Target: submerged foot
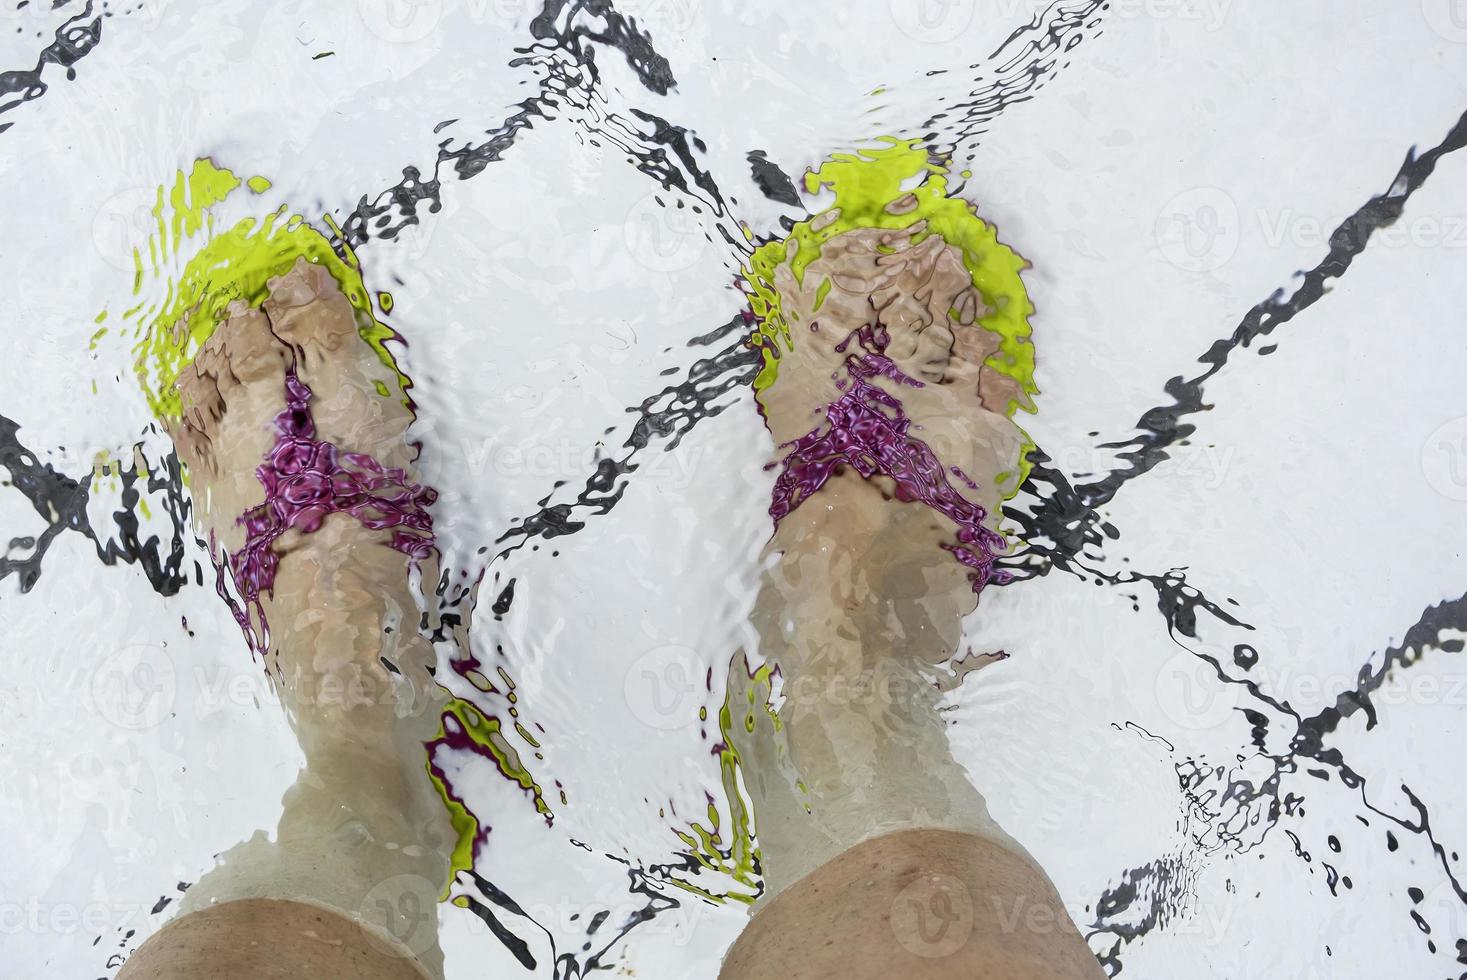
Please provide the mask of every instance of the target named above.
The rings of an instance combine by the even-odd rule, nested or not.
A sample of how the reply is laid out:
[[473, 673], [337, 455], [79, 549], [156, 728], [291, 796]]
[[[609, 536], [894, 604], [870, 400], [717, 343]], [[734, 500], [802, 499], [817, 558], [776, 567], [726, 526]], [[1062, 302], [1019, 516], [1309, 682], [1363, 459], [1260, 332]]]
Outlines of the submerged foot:
[[397, 944], [431, 965], [437, 962], [435, 905], [446, 878], [454, 831], [425, 771], [424, 745], [434, 737], [443, 694], [432, 679], [433, 651], [417, 632], [418, 607], [409, 587], [409, 563], [432, 553], [431, 491], [415, 482], [406, 431], [412, 417], [398, 376], [358, 334], [356, 312], [326, 270], [300, 259], [288, 273], [270, 281], [270, 296], [255, 310], [238, 303], [177, 380], [183, 412], [168, 425], [189, 477], [197, 521], [219, 550], [242, 604], [234, 612], [254, 650], [263, 660], [301, 744], [307, 765], [287, 794], [273, 841], [261, 835], [234, 848], [189, 894], [189, 907], [250, 896], [318, 901], [391, 934]]
[[1001, 340], [980, 322], [989, 311], [959, 250], [919, 221], [903, 229], [855, 228], [827, 240], [797, 278], [792, 261], [775, 268], [774, 281], [791, 339], [779, 352], [776, 381], [759, 393], [760, 406], [778, 446], [778, 474], [771, 511], [778, 525], [775, 546], [780, 550], [836, 556], [865, 590], [847, 596], [848, 603], [903, 594], [909, 587], [948, 592], [965, 579], [975, 592], [994, 576], [993, 560], [1005, 547], [998, 530], [1001, 503], [1015, 481], [1024, 436], [1008, 415], [1026, 396], [1018, 382], [988, 363]]
[[[749, 710], [734, 738], [746, 770], [770, 895], [865, 839], [907, 828], [943, 828], [1016, 846], [989, 817], [985, 802], [951, 752], [932, 666], [952, 659], [977, 591], [1001, 575], [994, 562], [1007, 546], [1000, 532], [1000, 506], [1017, 486], [1025, 437], [1010, 416], [1034, 393], [1027, 316], [1031, 308], [1018, 273], [1023, 264], [965, 202], [947, 196], [941, 171], [921, 149], [898, 144], [860, 157], [836, 157], [806, 183], [835, 184], [836, 207], [794, 228], [788, 240], [760, 247], [746, 279], [766, 361], [756, 394], [776, 446], [771, 561], [752, 614], [759, 657], [735, 660], [728, 703], [766, 706], [765, 713]], [[906, 192], [908, 178], [924, 174], [923, 184]]]
[[287, 274], [271, 281], [271, 293], [258, 310], [237, 304], [176, 381], [183, 410], [169, 428], [190, 477], [199, 524], [225, 552], [242, 599], [263, 615], [261, 596], [271, 594], [281, 561], [294, 552], [312, 549], [339, 535], [314, 536], [333, 513], [350, 517], [376, 540], [416, 557], [425, 556], [432, 540], [426, 509], [434, 494], [412, 482], [411, 450], [403, 435], [411, 419], [397, 376], [358, 335], [355, 312], [327, 271], [302, 259]]
[[[303, 442], [302, 420], [290, 417], [305, 412], [312, 437], [347, 452], [371, 456], [384, 468], [406, 469], [412, 461], [404, 435], [412, 416], [404, 404], [399, 378], [358, 335], [355, 311], [326, 270], [301, 258], [287, 274], [271, 281], [271, 294], [257, 310], [238, 303], [177, 379], [183, 413], [168, 426], [183, 461], [188, 467], [196, 498], [203, 498], [199, 521], [229, 549], [237, 551], [245, 530], [238, 518], [267, 500], [257, 470], [278, 445]], [[274, 462], [285, 472], [297, 462], [281, 457]]]

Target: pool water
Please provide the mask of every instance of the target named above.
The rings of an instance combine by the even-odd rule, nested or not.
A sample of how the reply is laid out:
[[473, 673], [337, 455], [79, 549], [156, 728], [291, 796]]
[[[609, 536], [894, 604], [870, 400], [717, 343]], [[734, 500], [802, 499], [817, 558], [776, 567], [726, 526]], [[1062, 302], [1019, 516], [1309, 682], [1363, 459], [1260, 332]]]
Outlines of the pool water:
[[945, 156], [957, 192], [1023, 257], [1037, 362], [1027, 478], [1003, 510], [1011, 551], [1000, 558], [951, 662], [935, 669], [953, 751], [1003, 826], [1042, 862], [1106, 972], [1136, 977], [1442, 977], [1467, 972], [1466, 793], [1454, 750], [1467, 726], [1466, 599], [1467, 351], [1459, 325], [1467, 257], [1467, 14], [1450, 0], [1268, 4], [1246, 0], [886, 0], [872, 5], [701, 0], [350, 0], [211, 4], [0, 3], [0, 159], [8, 357], [0, 361], [0, 577], [0, 837], [0, 937], [15, 976], [110, 977], [229, 846], [274, 826], [302, 755], [187, 517], [189, 494], [158, 413], [163, 361], [147, 359], [149, 330], [200, 278], [199, 255], [225, 254], [271, 216], [321, 262], [337, 262], [411, 388], [443, 578], [418, 584], [443, 683], [495, 734], [434, 751], [482, 842], [438, 911], [448, 977], [576, 976], [607, 967], [646, 977], [712, 977], [762, 886], [720, 717], [729, 662], [746, 643], [777, 473], [753, 391], [761, 366], [740, 278], [753, 250], [832, 203], [802, 180], [834, 155], [910, 139]]

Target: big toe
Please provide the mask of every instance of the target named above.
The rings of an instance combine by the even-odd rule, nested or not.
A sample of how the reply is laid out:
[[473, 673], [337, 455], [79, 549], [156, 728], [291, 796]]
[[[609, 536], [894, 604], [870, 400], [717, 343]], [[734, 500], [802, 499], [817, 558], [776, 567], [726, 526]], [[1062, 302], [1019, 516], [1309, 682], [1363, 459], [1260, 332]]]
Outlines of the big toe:
[[232, 382], [244, 385], [279, 379], [282, 385], [289, 354], [280, 343], [272, 331], [268, 320], [259, 310], [247, 309], [240, 304], [232, 308], [230, 318], [217, 329], [209, 343], [219, 342], [220, 347], [217, 355], [227, 369], [220, 371], [220, 389], [227, 402]]
[[263, 308], [280, 340], [307, 355], [309, 361], [316, 362], [329, 352], [338, 352], [356, 332], [354, 311], [327, 270], [300, 257], [289, 272], [270, 281], [270, 296], [263, 302]]

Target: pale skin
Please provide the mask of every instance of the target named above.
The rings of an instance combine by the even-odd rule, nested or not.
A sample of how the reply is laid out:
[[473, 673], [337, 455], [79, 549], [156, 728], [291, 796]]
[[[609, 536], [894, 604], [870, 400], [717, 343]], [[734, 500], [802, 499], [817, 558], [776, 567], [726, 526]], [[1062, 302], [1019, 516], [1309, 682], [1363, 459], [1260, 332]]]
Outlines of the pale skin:
[[[955, 525], [933, 509], [894, 498], [892, 481], [846, 469], [783, 519], [766, 550], [770, 561], [753, 615], [762, 659], [778, 668], [783, 687], [778, 730], [754, 713], [755, 733], [736, 732], [760, 842], [767, 893], [723, 964], [722, 980], [848, 977], [981, 978], [1095, 978], [1103, 975], [1040, 867], [996, 822], [950, 750], [937, 708], [941, 693], [926, 673], [957, 653], [962, 618], [976, 604], [968, 570], [940, 545], [955, 542]], [[986, 509], [993, 528], [1002, 502], [1000, 475], [1016, 467], [1023, 437], [1007, 416], [1008, 404], [1023, 397], [1016, 383], [984, 362], [999, 348], [997, 338], [976, 323], [986, 311], [957, 250], [916, 224], [905, 231], [851, 230], [829, 241], [798, 283], [786, 264], [777, 274], [794, 350], [782, 349], [778, 379], [760, 398], [775, 443], [786, 445], [822, 423], [851, 348], [836, 350], [858, 327], [882, 327], [890, 338], [885, 352], [919, 388], [881, 377], [875, 383], [899, 397], [916, 436], [927, 442], [946, 466], [957, 466], [978, 486], [961, 492]], [[741, 658], [730, 677], [731, 702], [740, 706], [767, 696]], [[852, 676], [876, 680], [852, 689]]]
[[[189, 889], [180, 915], [129, 959], [120, 979], [196, 977], [216, 953], [240, 971], [229, 976], [420, 978], [441, 975], [441, 956], [436, 939], [436, 904], [445, 883], [454, 833], [426, 775], [424, 743], [435, 735], [442, 698], [427, 672], [434, 653], [416, 629], [419, 612], [409, 587], [409, 557], [388, 546], [388, 531], [368, 529], [347, 514], [331, 514], [313, 534], [287, 533], [276, 546], [283, 555], [271, 594], [261, 597], [272, 638], [265, 665], [300, 741], [307, 764], [288, 793], [273, 841], [258, 835], [223, 854], [220, 865]], [[200, 530], [235, 552], [245, 539], [236, 517], [265, 500], [255, 469], [275, 441], [274, 417], [284, 408], [285, 367], [292, 364], [315, 396], [310, 403], [319, 438], [349, 450], [369, 453], [386, 466], [411, 467], [412, 451], [403, 437], [410, 419], [396, 376], [358, 336], [351, 308], [325, 270], [303, 262], [275, 281], [262, 311], [236, 307], [178, 380], [184, 415], [169, 427], [188, 472]]]
[[[940, 547], [954, 532], [941, 514], [892, 498], [889, 485], [847, 471], [783, 520], [770, 543], [770, 565], [753, 615], [762, 657], [777, 664], [791, 696], [781, 711], [782, 741], [755, 736], [741, 747], [759, 834], [767, 894], [722, 967], [723, 980], [858, 977], [1094, 977], [1102, 975], [1040, 868], [997, 825], [948, 749], [933, 690], [919, 672], [952, 656], [973, 597], [966, 568]], [[250, 840], [223, 855], [222, 865], [195, 885], [181, 914], [130, 958], [118, 980], [184, 980], [226, 964], [228, 976], [399, 979], [441, 976], [433, 904], [446, 880], [452, 830], [423, 773], [423, 743], [433, 736], [441, 703], [427, 670], [433, 652], [417, 633], [407, 557], [347, 515], [335, 514], [315, 533], [287, 535], [273, 596], [264, 601], [272, 639], [268, 663], [308, 762], [288, 795], [275, 841]], [[1015, 464], [1021, 438], [1003, 410], [1018, 393], [1010, 380], [982, 364], [997, 344], [975, 321], [984, 312], [958, 256], [938, 238], [914, 246], [911, 234], [858, 231], [831, 242], [800, 285], [782, 281], [790, 307], [813, 311], [815, 285], [828, 273], [835, 284], [817, 316], [809, 315], [762, 406], [777, 444], [808, 433], [839, 390], [831, 379], [844, 357], [834, 349], [857, 325], [880, 322], [890, 333], [889, 356], [923, 386], [899, 392], [918, 435], [980, 486], [974, 499], [995, 514], [1001, 501], [995, 477]], [[264, 499], [253, 471], [272, 443], [288, 363], [311, 389], [319, 437], [392, 466], [412, 467], [399, 380], [356, 335], [349, 307], [323, 270], [302, 264], [274, 284], [263, 312], [237, 308], [179, 380], [185, 412], [170, 429], [188, 468], [201, 529], [233, 551], [244, 541], [234, 518]], [[825, 698], [835, 680], [878, 676], [889, 697]], [[362, 687], [378, 697], [340, 699], [321, 692]], [[729, 686], [737, 696], [750, 684], [741, 658]]]

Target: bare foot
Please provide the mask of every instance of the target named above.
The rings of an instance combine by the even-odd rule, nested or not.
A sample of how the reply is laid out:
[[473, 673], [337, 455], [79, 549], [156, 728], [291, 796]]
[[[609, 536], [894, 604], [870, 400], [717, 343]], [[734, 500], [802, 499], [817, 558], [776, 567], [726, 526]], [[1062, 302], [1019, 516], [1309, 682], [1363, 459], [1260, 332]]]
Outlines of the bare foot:
[[790, 260], [773, 269], [772, 284], [792, 336], [780, 349], [777, 378], [759, 393], [760, 407], [777, 444], [770, 565], [752, 615], [761, 660], [777, 673], [754, 674], [740, 658], [730, 677], [730, 703], [774, 706], [778, 724], [752, 710], [735, 737], [753, 801], [768, 897], [862, 841], [908, 828], [940, 828], [983, 837], [1015, 852], [1020, 849], [993, 821], [962, 766], [952, 756], [930, 666], [954, 657], [962, 623], [1006, 545], [998, 530], [1004, 476], [1016, 472], [1025, 437], [1008, 416], [1013, 402], [1026, 400], [1023, 387], [987, 363], [1000, 339], [979, 322], [988, 312], [959, 250], [918, 223], [903, 230], [856, 228], [828, 239], [797, 280]]
[[431, 491], [416, 484], [405, 432], [412, 418], [397, 376], [359, 336], [354, 311], [326, 270], [300, 259], [292, 270], [270, 282], [270, 295], [259, 310], [237, 304], [178, 380], [183, 415], [169, 426], [189, 478], [197, 521], [219, 549], [244, 606], [235, 613], [266, 667], [303, 747], [307, 767], [287, 794], [274, 841], [259, 837], [229, 850], [218, 867], [190, 890], [185, 910], [243, 897], [317, 901], [388, 933], [418, 959], [436, 969], [436, 900], [445, 883], [454, 833], [427, 776], [425, 744], [435, 736], [443, 695], [432, 679], [433, 650], [417, 633], [418, 608], [409, 588], [410, 562], [432, 554]]
[[1005, 546], [997, 533], [1005, 483], [1017, 472], [1024, 436], [1007, 414], [1011, 402], [1025, 399], [1019, 384], [984, 362], [999, 349], [999, 337], [977, 322], [988, 312], [958, 249], [935, 234], [917, 241], [926, 226], [921, 222], [900, 230], [857, 228], [828, 240], [798, 282], [788, 262], [776, 269], [775, 280], [792, 333], [791, 349], [781, 347], [777, 380], [759, 396], [766, 422], [778, 445], [781, 470], [772, 511], [779, 525], [772, 548], [786, 553], [819, 554], [842, 563], [854, 586], [843, 598], [849, 608], [920, 592], [927, 604], [951, 607], [945, 616], [933, 607], [931, 619], [949, 623], [932, 656], [951, 656], [957, 618], [992, 574], [991, 561]]
[[284, 434], [277, 418], [287, 407], [287, 374], [307, 387], [315, 440], [335, 444], [342, 452], [368, 454], [386, 468], [407, 471], [413, 459], [403, 435], [411, 421], [398, 378], [358, 336], [355, 313], [326, 269], [300, 259], [291, 271], [271, 282], [271, 295], [258, 310], [239, 302], [176, 381], [183, 407], [181, 417], [169, 423], [169, 431], [189, 472], [200, 524], [231, 552], [241, 551], [247, 531], [239, 518], [267, 501], [257, 470]]

